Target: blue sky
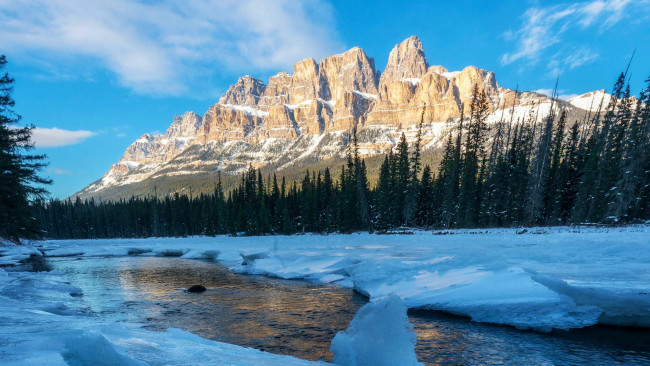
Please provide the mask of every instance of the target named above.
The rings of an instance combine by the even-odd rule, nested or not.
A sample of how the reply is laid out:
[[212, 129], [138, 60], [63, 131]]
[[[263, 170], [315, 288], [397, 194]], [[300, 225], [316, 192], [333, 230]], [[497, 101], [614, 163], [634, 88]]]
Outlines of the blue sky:
[[632, 90], [638, 93], [650, 73], [650, 0], [622, 0], [569, 2], [553, 1], [371, 1], [222, 0], [157, 1], [27, 0], [0, 0], [0, 54], [6, 54], [10, 63], [8, 70], [15, 79], [16, 112], [22, 115], [24, 123], [35, 124], [36, 153], [47, 153], [50, 165], [44, 173], [56, 182], [49, 188], [53, 197], [67, 197], [101, 177], [121, 156], [127, 146], [144, 133], [163, 132], [170, 124], [174, 115], [190, 110], [203, 114], [238, 77], [247, 73], [263, 80], [280, 71], [292, 71], [292, 64], [307, 57], [318, 59], [359, 45], [383, 70], [393, 45], [414, 34], [420, 37], [430, 64], [441, 64], [451, 71], [472, 65], [495, 72], [499, 85], [524, 90], [550, 90], [559, 74], [559, 91], [564, 97], [597, 89], [608, 89], [636, 49], [631, 71]]

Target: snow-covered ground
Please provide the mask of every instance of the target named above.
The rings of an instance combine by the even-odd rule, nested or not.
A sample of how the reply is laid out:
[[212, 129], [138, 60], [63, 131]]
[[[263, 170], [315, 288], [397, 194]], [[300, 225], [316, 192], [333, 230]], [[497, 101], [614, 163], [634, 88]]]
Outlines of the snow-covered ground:
[[[216, 237], [46, 241], [34, 243], [37, 250], [27, 247], [0, 247], [0, 262], [6, 264], [43, 252], [48, 256], [175, 256], [216, 260], [236, 272], [331, 283], [354, 288], [376, 302], [395, 293], [407, 307], [433, 309], [471, 317], [475, 321], [512, 325], [518, 328], [541, 330], [579, 328], [598, 323], [650, 327], [650, 226], [636, 226], [623, 228], [543, 228], [523, 230], [503, 229], [484, 231], [417, 232], [412, 235], [382, 235], [360, 234], [320, 236]], [[81, 359], [90, 352], [104, 352], [114, 362], [131, 357], [146, 361], [168, 359], [170, 363], [200, 354], [218, 364], [309, 364], [300, 360], [205, 340], [186, 332], [172, 329], [162, 333], [151, 332], [128, 325], [104, 324], [93, 317], [70, 313], [68, 302], [84, 300], [68, 295], [83, 291], [70, 285], [57, 273], [8, 272], [0, 269], [0, 360], [22, 364], [47, 360]], [[86, 346], [76, 346], [81, 338], [91, 342]], [[163, 348], [159, 354], [151, 350]]]

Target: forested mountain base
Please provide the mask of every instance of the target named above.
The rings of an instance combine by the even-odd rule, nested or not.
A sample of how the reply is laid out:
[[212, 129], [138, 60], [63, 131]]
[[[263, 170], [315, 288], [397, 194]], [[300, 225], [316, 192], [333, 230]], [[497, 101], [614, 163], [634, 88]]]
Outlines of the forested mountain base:
[[513, 120], [514, 112], [492, 125], [487, 124], [488, 107], [486, 93], [475, 86], [471, 103], [447, 137], [442, 159], [435, 172], [430, 166], [421, 166], [420, 138], [410, 150], [404, 135], [394, 151], [385, 156], [375, 188], [369, 187], [365, 162], [359, 156], [355, 130], [345, 164], [336, 174], [329, 170], [306, 172], [301, 182], [288, 182], [251, 167], [242, 177], [239, 186], [225, 193], [219, 178], [213, 194], [135, 198], [113, 202], [55, 200], [35, 206], [48, 238], [90, 238], [242, 234], [253, 235], [319, 232], [385, 231], [401, 227], [439, 228], [496, 227], [593, 223], [609, 224], [643, 222], [650, 218], [650, 82], [637, 99], [632, 97], [623, 72], [614, 86], [610, 102], [580, 120], [568, 121], [567, 114], [557, 105], [540, 124], [534, 110], [526, 120]]

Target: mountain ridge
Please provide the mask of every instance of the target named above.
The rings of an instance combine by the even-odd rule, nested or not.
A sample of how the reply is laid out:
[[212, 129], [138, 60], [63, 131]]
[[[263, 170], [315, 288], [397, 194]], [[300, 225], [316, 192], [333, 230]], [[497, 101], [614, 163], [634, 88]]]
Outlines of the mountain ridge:
[[[470, 100], [475, 85], [488, 94], [492, 122], [499, 119], [507, 108], [512, 108], [513, 118], [523, 119], [533, 106], [541, 111], [539, 119], [550, 110], [552, 103], [548, 97], [532, 92], [519, 92], [498, 86], [494, 73], [470, 65], [460, 71], [450, 72], [442, 66], [428, 64], [421, 41], [415, 36], [411, 36], [393, 48], [383, 74], [375, 68], [374, 60], [358, 47], [324, 58], [318, 63], [310, 57], [295, 64], [293, 74], [282, 72], [270, 77], [268, 83], [248, 75], [240, 77], [202, 116], [190, 111], [174, 117], [171, 125], [163, 135], [145, 134], [128, 147], [120, 160], [101, 178], [73, 196], [84, 198], [103, 197], [119, 198], [121, 189], [126, 186], [140, 184], [150, 178], [183, 176], [189, 180], [198, 174], [221, 171], [225, 174], [236, 174], [250, 165], [280, 170], [344, 156], [351, 129], [356, 126], [359, 131], [360, 152], [364, 156], [372, 156], [385, 153], [395, 145], [399, 135], [404, 132], [410, 141], [415, 139], [415, 126], [423, 119], [423, 146], [425, 150], [438, 146], [447, 123], [458, 118], [463, 104]], [[577, 99], [583, 110], [587, 93]], [[566, 108], [581, 108], [564, 102]]]

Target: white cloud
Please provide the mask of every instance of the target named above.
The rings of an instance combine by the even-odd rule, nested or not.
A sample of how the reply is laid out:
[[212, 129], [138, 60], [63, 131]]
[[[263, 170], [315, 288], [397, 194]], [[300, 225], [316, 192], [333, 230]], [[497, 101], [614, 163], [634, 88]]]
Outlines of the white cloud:
[[32, 130], [32, 134], [31, 138], [36, 147], [56, 147], [76, 144], [81, 142], [88, 138], [96, 135], [97, 133], [92, 131], [82, 130], [73, 131], [56, 128], [39, 128], [37, 127]]
[[177, 94], [191, 90], [195, 81], [207, 79], [225, 69], [231, 72], [284, 69], [290, 68], [295, 61], [310, 57], [319, 58], [340, 50], [342, 46], [336, 39], [332, 7], [323, 0], [304, 1], [288, 0], [265, 1], [261, 0], [190, 0], [180, 3], [169, 0], [152, 2], [147, 0], [34, 0], [28, 1], [0, 0], [0, 50], [17, 54], [35, 63], [43, 63], [47, 60], [54, 60], [55, 67], [49, 64], [43, 67], [61, 69], [55, 72], [66, 75], [72, 70], [85, 74], [90, 66], [99, 64], [113, 72], [121, 84], [138, 92], [153, 94]]
[[599, 55], [588, 48], [582, 47], [572, 53], [566, 57], [564, 61], [567, 66], [571, 69], [587, 64], [597, 59]]
[[[562, 8], [558, 6], [548, 8], [532, 8], [527, 10], [523, 15], [524, 23], [521, 29], [515, 32], [511, 31], [507, 33], [507, 38], [512, 39], [517, 41], [518, 47], [516, 51], [512, 53], [507, 53], [502, 56], [501, 63], [505, 65], [512, 63], [521, 59], [535, 60], [541, 51], [559, 42], [560, 38], [559, 36], [565, 26], [562, 26], [563, 20], [573, 15], [576, 11], [572, 7], [566, 8]], [[560, 28], [559, 31], [554, 28]]]
[[[506, 65], [519, 61], [526, 61], [531, 64], [535, 64], [546, 50], [557, 44], [562, 42], [568, 31], [578, 29], [593, 32], [603, 32], [624, 19], [626, 14], [631, 13], [632, 5], [647, 4], [648, 0], [641, 0], [635, 3], [630, 0], [596, 0], [577, 4], [564, 4], [546, 7], [534, 7], [527, 10], [522, 16], [523, 20], [521, 28], [515, 31], [510, 30], [504, 33], [505, 39], [517, 42], [516, 49], [501, 56], [501, 64]], [[566, 68], [572, 69], [593, 61], [599, 57], [598, 52], [583, 46], [577, 50], [573, 49], [555, 54], [549, 63], [549, 74], [553, 76], [559, 75]]]
[[614, 0], [604, 1], [598, 0], [587, 3], [579, 9], [583, 18], [578, 21], [582, 27], [590, 26], [595, 21], [601, 19], [603, 20], [602, 27], [607, 28], [615, 24], [623, 18], [625, 8], [633, 2], [630, 0]]
[[540, 89], [534, 90], [534, 92], [540, 94], [548, 96], [552, 96], [553, 92], [553, 89], [544, 88]]
[[557, 97], [562, 100], [567, 101], [570, 99], [580, 96], [580, 94], [576, 94], [572, 93], [574, 94], [562, 94]]
[[583, 46], [581, 47], [576, 47], [569, 53], [560, 51], [551, 56], [548, 57], [547, 68], [547, 76], [550, 78], [556, 78], [563, 74], [566, 69], [572, 70], [576, 68], [593, 62], [601, 56], [591, 49]]
[[72, 171], [55, 167], [51, 167], [47, 169], [47, 171], [53, 174], [60, 175], [68, 175], [72, 174]]
[[[565, 101], [572, 98], [573, 98], [580, 95], [578, 94], [560, 94], [566, 92], [563, 90], [558, 90], [557, 93], [558, 93], [557, 98]], [[553, 95], [553, 89], [543, 88], [541, 89], [534, 90], [535, 93], [537, 93], [550, 97]]]
[[[577, 96], [580, 94], [563, 94], [567, 91], [560, 89], [555, 92], [559, 95], [557, 95], [557, 98], [563, 100], [567, 100]], [[549, 98], [553, 96], [553, 89], [549, 89], [544, 88], [540, 89], [534, 90], [535, 93], [537, 93], [545, 95]]]

